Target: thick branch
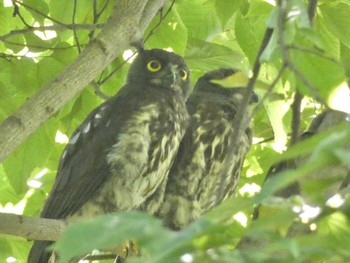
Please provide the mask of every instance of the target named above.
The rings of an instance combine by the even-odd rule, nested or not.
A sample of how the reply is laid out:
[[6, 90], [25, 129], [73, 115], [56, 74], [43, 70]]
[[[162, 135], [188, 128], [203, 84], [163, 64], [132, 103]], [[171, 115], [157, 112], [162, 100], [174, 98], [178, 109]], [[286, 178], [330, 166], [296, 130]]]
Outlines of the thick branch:
[[0, 124], [0, 162], [15, 149], [31, 134], [50, 117], [60, 109], [71, 99], [81, 91], [109, 64], [131, 43], [139, 41], [143, 35], [145, 30], [157, 12], [164, 4], [166, 0], [136, 0], [132, 1], [124, 0], [117, 1], [112, 15], [103, 28], [97, 38], [90, 43], [77, 58], [74, 62], [70, 65], [53, 80], [44, 87], [35, 95], [29, 99], [12, 115], [7, 118], [4, 122]]
[[0, 234], [5, 234], [23, 237], [30, 240], [43, 240], [56, 241], [61, 236], [62, 232], [66, 229], [68, 225], [66, 221], [52, 219], [36, 218], [25, 216], [13, 214], [0, 213]]

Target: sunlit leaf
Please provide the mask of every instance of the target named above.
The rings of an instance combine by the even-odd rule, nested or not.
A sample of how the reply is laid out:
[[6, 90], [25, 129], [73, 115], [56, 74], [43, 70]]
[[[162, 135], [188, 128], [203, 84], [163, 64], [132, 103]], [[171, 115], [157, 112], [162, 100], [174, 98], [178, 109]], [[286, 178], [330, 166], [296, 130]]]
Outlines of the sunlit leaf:
[[349, 16], [350, 8], [349, 4], [341, 3], [341, 1], [332, 1], [334, 2], [329, 2], [321, 5], [320, 8], [325, 19], [327, 24], [326, 24], [329, 29], [342, 43], [348, 47], [350, 47], [350, 30], [348, 26], [349, 20]]

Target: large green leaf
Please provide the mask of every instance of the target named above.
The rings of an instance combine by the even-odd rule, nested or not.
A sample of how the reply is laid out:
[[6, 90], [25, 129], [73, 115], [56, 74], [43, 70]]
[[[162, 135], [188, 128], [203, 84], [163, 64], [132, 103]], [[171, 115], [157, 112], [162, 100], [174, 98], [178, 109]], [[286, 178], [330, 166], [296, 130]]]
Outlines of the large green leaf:
[[128, 213], [116, 214], [112, 214], [96, 217], [95, 219], [70, 226], [63, 234], [61, 238], [57, 243], [56, 247], [60, 252], [60, 262], [65, 262], [72, 257], [81, 255], [89, 252], [95, 249], [100, 249], [117, 245], [129, 240], [136, 240], [141, 243], [148, 243], [149, 245], [157, 240], [168, 240], [173, 234], [168, 230], [162, 229], [160, 221], [146, 214], [131, 212]]
[[11, 80], [13, 85], [17, 88], [17, 94], [21, 94], [23, 96], [30, 96], [34, 94], [38, 87], [38, 74], [37, 63], [33, 59], [27, 58], [23, 58], [20, 60], [15, 60], [17, 59], [12, 60], [12, 69]]
[[[192, 70], [194, 74], [199, 71], [201, 75], [204, 72], [219, 68], [220, 67], [231, 67], [242, 70], [248, 74], [249, 70], [249, 66], [244, 56], [240, 53], [221, 45], [211, 43], [199, 40], [200, 39], [190, 39], [187, 51], [185, 55], [185, 59], [189, 66]], [[195, 75], [194, 79], [199, 76]]]
[[[33, 8], [35, 8], [35, 10], [29, 9], [28, 10], [36, 21], [42, 26], [44, 25], [44, 22], [45, 18], [43, 15], [43, 14], [48, 15], [49, 11], [49, 7], [46, 1], [38, 0], [24, 0], [23, 3]], [[40, 12], [37, 12], [38, 11]]]
[[296, 86], [304, 93], [314, 97], [321, 97], [326, 103], [330, 96], [339, 85], [346, 80], [345, 75], [344, 69], [337, 63], [331, 60], [322, 57], [316, 54], [310, 52], [306, 52], [298, 50], [293, 50], [290, 54], [292, 61], [299, 72], [300, 72], [300, 76], [296, 76], [298, 81]]
[[[145, 47], [152, 48], [171, 48], [175, 53], [184, 54], [186, 48], [188, 32], [176, 8], [177, 7], [173, 7], [171, 11], [168, 15], [165, 20], [163, 20], [159, 27], [155, 29], [152, 35], [146, 43]], [[159, 22], [159, 16], [156, 16], [153, 20], [146, 32], [145, 36], [147, 36], [150, 32]]]
[[266, 26], [265, 16], [244, 16], [239, 12], [237, 12], [235, 24], [235, 33], [238, 42], [241, 48], [249, 60], [250, 64], [253, 65], [259, 50], [260, 44], [262, 40]]
[[29, 137], [26, 142], [19, 147], [7, 158], [3, 164], [8, 179], [10, 183], [15, 190], [19, 194], [24, 193], [28, 187], [26, 183], [27, 179], [31, 174], [34, 168], [39, 167], [44, 168], [47, 160], [50, 155], [55, 143], [55, 137], [56, 125], [49, 123], [43, 127]]
[[[75, 23], [78, 24], [82, 24], [92, 22], [92, 4], [89, 0], [72, 1], [50, 0], [49, 2], [50, 12], [50, 16], [61, 23], [66, 24], [71, 24]], [[73, 41], [73, 34], [72, 30], [66, 30], [62, 31], [56, 31], [58, 38], [62, 41]], [[76, 3], [76, 8], [74, 8], [74, 3]], [[88, 31], [84, 33], [88, 36]], [[87, 44], [84, 41], [83, 44]]]
[[223, 27], [225, 26], [227, 22], [239, 8], [247, 2], [246, 0], [226, 1], [219, 0], [215, 0], [215, 6], [217, 15], [220, 20]]
[[[201, 0], [194, 0], [192, 1], [180, 1], [176, 3], [176, 7], [181, 16], [181, 18], [187, 28], [189, 37], [202, 39], [203, 40], [208, 40], [210, 39], [221, 31], [221, 24], [219, 19], [215, 11], [215, 4], [213, 1]], [[191, 12], [187, 11], [191, 10]]]
[[328, 27], [330, 32], [332, 32], [342, 43], [348, 47], [350, 47], [350, 29], [348, 26], [350, 22], [349, 11], [350, 13], [350, 4], [341, 3], [340, 1], [333, 1], [320, 5], [320, 9]]

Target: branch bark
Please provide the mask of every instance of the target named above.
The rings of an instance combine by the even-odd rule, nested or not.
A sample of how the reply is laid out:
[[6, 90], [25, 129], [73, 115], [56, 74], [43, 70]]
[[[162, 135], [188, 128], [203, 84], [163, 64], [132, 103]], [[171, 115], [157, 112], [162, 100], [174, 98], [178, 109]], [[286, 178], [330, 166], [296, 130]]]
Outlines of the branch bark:
[[124, 0], [120, 0], [116, 2], [113, 13], [97, 37], [82, 52], [71, 65], [70, 65], [53, 80], [45, 86], [35, 95], [26, 101], [19, 109], [0, 124], [0, 162], [21, 144], [28, 136], [34, 132], [46, 121], [76, 95], [84, 89], [87, 85], [131, 43], [140, 41], [147, 27], [157, 12], [168, 0], [136, 0], [132, 1]]
[[18, 215], [16, 214], [0, 213], [0, 234], [5, 234], [23, 237], [30, 240], [38, 240], [57, 241], [61, 235], [63, 231], [67, 228], [68, 224], [66, 221], [62, 220], [40, 218], [36, 218], [27, 216]]

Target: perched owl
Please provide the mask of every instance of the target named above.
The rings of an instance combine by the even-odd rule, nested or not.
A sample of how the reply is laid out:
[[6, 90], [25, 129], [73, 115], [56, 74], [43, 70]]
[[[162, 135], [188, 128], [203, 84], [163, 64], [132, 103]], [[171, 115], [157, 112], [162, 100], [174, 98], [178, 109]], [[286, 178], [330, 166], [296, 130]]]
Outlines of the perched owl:
[[[137, 57], [130, 67], [127, 78], [127, 83], [118, 93], [91, 112], [80, 126], [75, 130], [62, 154], [53, 188], [41, 213], [41, 217], [46, 218], [61, 219], [66, 218], [70, 221], [75, 221], [79, 219], [112, 212], [138, 209], [145, 200], [154, 193], [167, 176], [189, 121], [189, 116], [184, 102], [188, 96], [190, 72], [182, 57], [173, 53], [158, 49], [151, 50], [140, 50]], [[43, 241], [35, 241], [28, 259], [28, 263], [46, 263], [51, 254], [44, 251], [51, 242]]]
[[[234, 194], [241, 171], [244, 158], [251, 145], [252, 136], [250, 127], [244, 127], [245, 132], [238, 138], [237, 149], [231, 150], [234, 145], [233, 140], [239, 107], [246, 88], [225, 88], [211, 81], [219, 80], [238, 73], [232, 69], [220, 69], [209, 72], [200, 78], [196, 84], [193, 92], [186, 104], [191, 119], [190, 124], [180, 145], [179, 151], [169, 174], [168, 180], [165, 191], [164, 202], [156, 215], [163, 219], [165, 225], [173, 229], [179, 229], [193, 221], [201, 215], [215, 206], [221, 178], [224, 174], [225, 179], [222, 200], [228, 198]], [[257, 98], [254, 94], [252, 100], [256, 102]], [[234, 155], [227, 155], [233, 151]], [[229, 163], [229, 167], [223, 166]]]

